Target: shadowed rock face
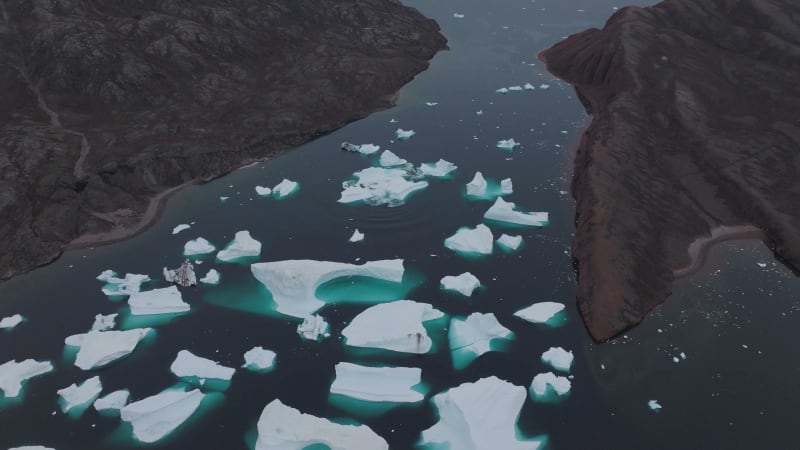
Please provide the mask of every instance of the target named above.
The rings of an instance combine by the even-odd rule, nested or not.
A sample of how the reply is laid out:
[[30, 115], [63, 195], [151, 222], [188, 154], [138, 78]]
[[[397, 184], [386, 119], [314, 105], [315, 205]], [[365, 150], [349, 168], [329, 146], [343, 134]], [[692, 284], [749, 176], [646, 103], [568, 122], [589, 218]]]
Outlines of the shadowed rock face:
[[74, 0], [7, 0], [0, 3], [0, 173], [0, 280], [53, 260], [68, 243], [83, 235], [82, 243], [100, 240], [104, 232], [130, 229], [138, 223], [152, 198], [165, 190], [195, 180], [206, 180], [306, 141], [370, 113], [391, 106], [395, 92], [428, 66], [428, 60], [446, 44], [437, 24], [395, 0], [138, 0], [116, 1]]
[[701, 259], [704, 245], [689, 244], [754, 235], [756, 230], [779, 259], [796, 271], [800, 266], [800, 3], [793, 0], [667, 0], [651, 8], [625, 8], [610, 18], [603, 30], [591, 29], [572, 36], [539, 55], [553, 74], [572, 84], [594, 120], [582, 138], [576, 157], [572, 191], [577, 203], [573, 256], [579, 273], [578, 305], [590, 334], [597, 340], [609, 339], [640, 322], [649, 311], [669, 297], [674, 276], [686, 274], [694, 259]]

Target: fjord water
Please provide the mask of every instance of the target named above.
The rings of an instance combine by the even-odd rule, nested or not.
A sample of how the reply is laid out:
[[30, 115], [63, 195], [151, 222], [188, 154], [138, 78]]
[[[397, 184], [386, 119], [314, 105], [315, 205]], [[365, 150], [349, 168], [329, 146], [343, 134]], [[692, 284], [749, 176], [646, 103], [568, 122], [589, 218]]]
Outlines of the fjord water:
[[[574, 308], [575, 279], [569, 254], [574, 210], [568, 191], [573, 149], [588, 118], [571, 88], [549, 77], [535, 55], [568, 35], [603, 23], [617, 5], [608, 0], [475, 0], [436, 2], [409, 0], [409, 4], [440, 23], [451, 47], [400, 93], [397, 107], [373, 115], [283, 155], [203, 185], [188, 187], [171, 198], [161, 219], [140, 236], [114, 245], [71, 251], [52, 264], [0, 285], [0, 317], [20, 313], [28, 319], [11, 332], [0, 332], [0, 362], [30, 358], [53, 361], [56, 371], [29, 382], [20, 401], [0, 400], [0, 448], [37, 443], [60, 449], [141, 448], [117, 419], [99, 415], [91, 408], [79, 420], [60, 413], [55, 391], [99, 373], [105, 393], [127, 387], [136, 401], [178, 383], [168, 368], [181, 349], [239, 368], [244, 352], [257, 345], [278, 352], [275, 370], [261, 374], [238, 369], [230, 385], [167, 439], [148, 447], [186, 449], [236, 449], [252, 444], [255, 424], [264, 406], [276, 398], [300, 411], [341, 421], [366, 423], [395, 449], [414, 448], [422, 430], [437, 422], [430, 395], [492, 374], [527, 389], [536, 373], [551, 371], [538, 359], [551, 345], [574, 351], [572, 394], [558, 403], [525, 402], [518, 422], [522, 436], [547, 436], [550, 449], [790, 448], [793, 412], [800, 390], [793, 381], [800, 368], [793, 351], [800, 335], [797, 279], [773, 260], [761, 243], [729, 243], [715, 250], [703, 271], [677, 283], [674, 297], [639, 327], [613, 343], [598, 345], [591, 342]], [[334, 303], [319, 311], [331, 325], [331, 337], [316, 343], [299, 339], [296, 320], [275, 314], [246, 264], [215, 264], [212, 259], [197, 267], [200, 277], [212, 266], [222, 273], [221, 285], [182, 289], [192, 312], [152, 326], [157, 330], [128, 357], [98, 371], [84, 372], [73, 366], [63, 344], [64, 337], [89, 330], [96, 313], [124, 312], [124, 302], [109, 301], [95, 277], [103, 270], [148, 274], [158, 281], [163, 266], [179, 266], [184, 242], [202, 236], [222, 248], [238, 230], [247, 230], [264, 245], [260, 260], [310, 259], [349, 262], [403, 258], [408, 272], [402, 286], [348, 279], [321, 288], [319, 294]], [[487, 353], [462, 370], [454, 370], [444, 329], [432, 332], [435, 352], [417, 357], [344, 348], [339, 332], [367, 306], [364, 301], [404, 298], [430, 303], [451, 317], [491, 311], [515, 336], [503, 351]], [[515, 192], [507, 198], [527, 210], [550, 212], [550, 225], [541, 229], [491, 227], [495, 233], [521, 234], [526, 241], [518, 252], [469, 259], [445, 249], [442, 242], [460, 227], [477, 225], [491, 202], [466, 200], [463, 187], [478, 170], [494, 181], [511, 176]], [[378, 159], [339, 151], [341, 141], [377, 144], [416, 164], [445, 159], [459, 166], [450, 179], [430, 179], [430, 186], [396, 207], [339, 204], [340, 184]], [[329, 395], [335, 364], [342, 361], [420, 367], [427, 398], [423, 403], [383, 410]], [[566, 303], [565, 322], [559, 327], [538, 326], [516, 319], [512, 313], [532, 303], [549, 300]], [[485, 286], [468, 299], [439, 290], [439, 278], [467, 271], [476, 275]], [[285, 178], [300, 182], [300, 190], [284, 200], [258, 198], [255, 185], [273, 186]], [[530, 82], [536, 90], [498, 94], [494, 90]], [[512, 138], [523, 145], [510, 152], [494, 147], [497, 140]], [[418, 132], [409, 141], [392, 141], [397, 127]], [[367, 236], [361, 244], [346, 242], [356, 227]], [[172, 226], [193, 222], [192, 228], [173, 237]], [[646, 405], [655, 398], [664, 408], [655, 414]], [[121, 317], [123, 327], [135, 325]]]

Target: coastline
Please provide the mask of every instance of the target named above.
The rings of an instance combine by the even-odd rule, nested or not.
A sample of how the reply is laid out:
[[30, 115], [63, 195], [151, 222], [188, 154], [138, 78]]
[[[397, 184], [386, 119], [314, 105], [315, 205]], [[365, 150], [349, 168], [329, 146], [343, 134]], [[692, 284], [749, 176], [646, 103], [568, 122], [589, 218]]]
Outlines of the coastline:
[[673, 270], [674, 279], [688, 277], [694, 274], [705, 265], [710, 251], [715, 245], [725, 242], [740, 240], [762, 240], [767, 236], [762, 230], [752, 225], [741, 225], [737, 226], [720, 226], [713, 229], [710, 235], [701, 237], [693, 241], [687, 249], [690, 261], [689, 265]]

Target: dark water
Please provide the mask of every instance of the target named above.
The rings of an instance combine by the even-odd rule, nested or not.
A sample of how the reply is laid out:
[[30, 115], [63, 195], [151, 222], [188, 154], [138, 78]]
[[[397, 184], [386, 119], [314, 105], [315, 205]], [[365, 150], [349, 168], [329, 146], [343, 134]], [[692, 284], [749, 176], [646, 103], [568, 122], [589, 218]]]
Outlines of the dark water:
[[[569, 253], [574, 205], [566, 193], [571, 172], [571, 152], [587, 119], [571, 88], [551, 78], [536, 59], [538, 52], [570, 34], [603, 23], [617, 5], [610, 1], [521, 0], [441, 2], [407, 1], [440, 23], [451, 49], [437, 56], [430, 68], [402, 91], [397, 108], [374, 115], [284, 155], [202, 186], [189, 187], [172, 198], [161, 221], [138, 238], [106, 247], [69, 252], [56, 263], [0, 285], [0, 317], [20, 313], [29, 319], [10, 333], [0, 333], [0, 361], [29, 358], [52, 360], [57, 370], [30, 382], [20, 403], [0, 400], [0, 448], [38, 442], [59, 449], [140, 448], [117, 419], [100, 416], [92, 408], [76, 421], [58, 410], [56, 390], [99, 373], [106, 393], [127, 387], [135, 400], [152, 395], [178, 382], [168, 368], [181, 348], [237, 368], [245, 351], [259, 344], [278, 353], [276, 369], [266, 375], [238, 370], [227, 390], [155, 448], [204, 449], [243, 449], [264, 406], [275, 398], [308, 414], [365, 423], [397, 449], [414, 448], [421, 431], [437, 421], [431, 402], [395, 408], [379, 415], [328, 399], [336, 362], [375, 362], [420, 367], [430, 395], [492, 374], [526, 388], [535, 374], [551, 370], [539, 361], [540, 353], [553, 345], [575, 351], [572, 395], [558, 403], [525, 402], [518, 425], [525, 436], [547, 435], [549, 449], [620, 449], [796, 448], [792, 432], [800, 393], [796, 381], [800, 364], [793, 351], [800, 335], [797, 279], [773, 261], [760, 243], [734, 243], [718, 248], [702, 272], [677, 284], [675, 297], [642, 325], [615, 343], [597, 346], [587, 336], [574, 307], [574, 280]], [[331, 325], [332, 337], [320, 342], [301, 341], [295, 330], [298, 322], [271, 313], [258, 301], [263, 293], [246, 265], [205, 263], [199, 267], [202, 275], [212, 264], [223, 274], [220, 286], [183, 290], [192, 312], [156, 327], [156, 334], [128, 357], [98, 371], [82, 372], [64, 354], [63, 338], [88, 330], [95, 314], [116, 312], [126, 304], [107, 300], [94, 277], [104, 269], [159, 276], [162, 266], [177, 266], [185, 240], [202, 236], [221, 247], [243, 228], [263, 243], [261, 260], [308, 259], [350, 262], [402, 257], [410, 274], [402, 286], [389, 289], [378, 285], [326, 286], [326, 293], [339, 299], [366, 295], [427, 301], [451, 317], [492, 311], [516, 336], [504, 352], [489, 352], [461, 371], [454, 371], [443, 333], [433, 334], [439, 351], [419, 357], [346, 350], [338, 335], [365, 304], [335, 304], [320, 310]], [[522, 234], [526, 242], [519, 252], [469, 260], [442, 247], [443, 240], [460, 227], [477, 225], [490, 202], [465, 200], [462, 190], [477, 169], [490, 179], [513, 178], [515, 193], [508, 198], [525, 209], [550, 212], [550, 226], [539, 230], [493, 228], [494, 233]], [[337, 204], [342, 182], [377, 159], [339, 152], [339, 142], [376, 143], [417, 164], [444, 158], [460, 166], [451, 180], [437, 180], [397, 208]], [[566, 324], [556, 328], [536, 326], [512, 317], [513, 311], [545, 299], [567, 303]], [[440, 291], [439, 278], [466, 271], [474, 273], [486, 287], [467, 300]], [[254, 185], [274, 186], [284, 177], [300, 182], [300, 191], [284, 201], [256, 198]], [[551, 89], [497, 94], [495, 89], [527, 83], [551, 85]], [[497, 149], [494, 142], [512, 137], [523, 145], [512, 153]], [[418, 132], [410, 141], [390, 143], [398, 126]], [[346, 242], [355, 227], [367, 235], [359, 246]], [[172, 237], [173, 225], [194, 221], [194, 228]], [[657, 414], [646, 408], [649, 399], [657, 399], [664, 408]], [[685, 351], [686, 361], [671, 361]]]

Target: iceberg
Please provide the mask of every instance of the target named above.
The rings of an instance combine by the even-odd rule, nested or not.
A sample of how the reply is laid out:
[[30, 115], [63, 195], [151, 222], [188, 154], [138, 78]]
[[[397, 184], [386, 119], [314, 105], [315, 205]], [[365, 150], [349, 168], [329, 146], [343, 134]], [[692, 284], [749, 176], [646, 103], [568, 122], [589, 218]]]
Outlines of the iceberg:
[[500, 194], [502, 195], [506, 195], [514, 193], [513, 192], [513, 186], [512, 179], [510, 178], [506, 178], [502, 180], [501, 181]]
[[509, 92], [509, 89], [504, 87], [496, 90], [497, 93], [506, 94]]
[[545, 397], [548, 391], [548, 388], [560, 396], [563, 396], [569, 393], [571, 388], [571, 383], [569, 379], [565, 377], [557, 376], [551, 372], [540, 373], [535, 376], [530, 387], [531, 396], [535, 399]]
[[453, 235], [444, 240], [444, 246], [454, 251], [467, 253], [490, 254], [492, 253], [494, 239], [491, 231], [486, 225], [480, 224], [473, 228], [461, 228]]
[[20, 362], [12, 360], [0, 365], [0, 390], [2, 390], [5, 398], [12, 398], [18, 396], [24, 383], [30, 379], [53, 371], [53, 365], [48, 361], [38, 361], [31, 359], [27, 359]]
[[215, 251], [216, 247], [207, 240], [201, 237], [194, 240], [187, 241], [184, 247], [184, 251], [183, 253], [185, 256], [200, 255], [211, 253]]
[[257, 424], [258, 438], [254, 450], [301, 450], [316, 444], [321, 444], [332, 450], [354, 450], [358, 449], [381, 450], [389, 450], [387, 442], [365, 425], [345, 425], [332, 422], [326, 419], [302, 413], [298, 410], [283, 404], [279, 399], [275, 399], [264, 408]]
[[395, 154], [389, 150], [385, 150], [380, 156], [379, 161], [380, 166], [385, 167], [403, 166], [409, 162], [407, 160], [400, 158]]
[[99, 376], [95, 376], [86, 380], [79, 385], [73, 384], [57, 391], [61, 402], [62, 411], [66, 413], [75, 408], [79, 408], [93, 402], [98, 396], [102, 390], [102, 385]]
[[349, 242], [353, 243], [354, 242], [359, 242], [364, 240], [365, 234], [361, 233], [357, 228], [353, 233], [351, 237], [349, 238]]
[[105, 411], [119, 411], [128, 403], [130, 392], [126, 389], [115, 391], [95, 400], [93, 406], [98, 412]]
[[465, 319], [455, 318], [451, 320], [448, 336], [451, 351], [453, 355], [455, 369], [461, 369], [465, 367], [478, 357], [492, 350], [491, 345], [492, 341], [498, 339], [510, 339], [514, 333], [500, 324], [493, 313], [472, 313]]
[[316, 341], [329, 336], [328, 330], [329, 328], [328, 323], [319, 315], [314, 314], [303, 319], [303, 322], [297, 326], [297, 333], [302, 337], [306, 339]]
[[457, 276], [446, 276], [441, 279], [440, 284], [443, 289], [448, 290], [453, 290], [458, 292], [462, 295], [469, 297], [480, 285], [480, 280], [468, 271]]
[[496, 145], [497, 147], [502, 149], [511, 151], [512, 150], [516, 147], [520, 145], [520, 144], [516, 142], [512, 137], [511, 139], [503, 140], [498, 141]]
[[[127, 273], [124, 278], [117, 278], [115, 273], [112, 271], [105, 271], [97, 278], [107, 283], [102, 289], [103, 293], [108, 296], [127, 296], [133, 294], [131, 293], [139, 292], [142, 284], [151, 280], [148, 275], [134, 274]], [[114, 275], [109, 276], [109, 272]]]
[[487, 211], [484, 215], [484, 219], [516, 224], [526, 226], [534, 226], [539, 227], [546, 226], [549, 222], [547, 212], [534, 212], [530, 213], [519, 211], [514, 211], [515, 203], [511, 202], [507, 202], [500, 197], [498, 197], [493, 205]]
[[139, 442], [150, 443], [158, 441], [173, 431], [189, 418], [197, 409], [205, 396], [201, 391], [196, 389], [188, 391], [168, 390], [150, 397], [129, 404], [120, 410], [120, 419], [131, 424], [133, 429], [133, 435]]
[[357, 347], [377, 348], [399, 352], [423, 354], [431, 350], [432, 341], [422, 323], [440, 318], [445, 314], [426, 303], [421, 303], [410, 300], [399, 300], [393, 302], [380, 304], [370, 307], [358, 314], [342, 331], [346, 345]]
[[436, 102], [425, 102], [426, 106], [436, 106], [440, 103]]
[[187, 303], [183, 302], [181, 294], [175, 285], [165, 288], [155, 289], [148, 291], [132, 293], [128, 301], [132, 315], [170, 314], [189, 311], [190, 307]]
[[15, 314], [8, 317], [4, 317], [0, 322], [0, 329], [7, 329], [12, 330], [24, 320], [23, 316], [19, 314]]
[[518, 431], [516, 425], [523, 404], [527, 396], [525, 388], [492, 376], [487, 378], [482, 378], [473, 383], [466, 383], [434, 396], [433, 403], [437, 410], [439, 419], [436, 424], [421, 433], [421, 444], [441, 445], [454, 450], [534, 450], [539, 448], [543, 443], [535, 440], [523, 441], [517, 439]]
[[273, 368], [276, 356], [275, 351], [266, 350], [262, 347], [258, 346], [251, 349], [244, 353], [244, 359], [245, 363], [242, 367], [250, 370], [263, 371]]
[[179, 377], [196, 377], [200, 379], [215, 379], [229, 381], [235, 372], [235, 369], [223, 366], [217, 362], [197, 356], [187, 350], [181, 350], [170, 367], [171, 372]]
[[333, 262], [309, 260], [290, 260], [251, 264], [251, 271], [255, 278], [265, 286], [270, 292], [279, 312], [286, 315], [299, 318], [306, 318], [326, 304], [315, 296], [317, 288], [327, 282], [337, 278], [355, 276], [369, 277], [399, 283], [403, 280], [404, 268], [402, 259], [393, 259], [367, 262], [361, 265]]
[[547, 301], [533, 304], [514, 313], [514, 316], [519, 317], [530, 322], [540, 324], [545, 323], [554, 317], [559, 313], [565, 309], [565, 305], [561, 303]]
[[280, 183], [273, 188], [273, 195], [279, 198], [285, 197], [294, 192], [299, 188], [299, 184], [297, 182], [286, 179], [283, 179]]
[[523, 238], [519, 235], [514, 235], [502, 234], [501, 237], [496, 240], [497, 244], [503, 248], [509, 251], [516, 251], [522, 243]]
[[38, 445], [33, 445], [27, 446], [28, 445], [25, 446], [9, 448], [8, 450], [55, 450], [55, 449]]
[[408, 367], [369, 367], [340, 361], [335, 367], [336, 375], [330, 389], [331, 394], [337, 394], [361, 400], [373, 402], [384, 402], [411, 403], [420, 401], [424, 399], [424, 395], [411, 389], [421, 382], [421, 369]]
[[455, 18], [464, 18], [465, 16], [464, 14], [456, 13], [454, 13], [453, 16]]
[[540, 89], [546, 90], [550, 88], [550, 85], [546, 84], [542, 84], [539, 86], [539, 90]]
[[188, 224], [179, 224], [173, 228], [172, 233], [174, 235], [179, 233], [192, 227]]
[[259, 196], [264, 197], [270, 196], [272, 194], [272, 190], [271, 188], [258, 185], [256, 186], [255, 187], [255, 191]]
[[354, 173], [355, 180], [346, 181], [342, 185], [343, 189], [338, 203], [350, 203], [360, 201], [373, 205], [389, 204], [391, 206], [401, 205], [409, 195], [418, 190], [426, 188], [429, 184], [425, 181], [410, 181], [408, 171], [397, 168], [393, 169], [376, 167], [371, 167]]
[[518, 85], [514, 85], [516, 86], [512, 86], [508, 87], [508, 90], [511, 91], [522, 91], [523, 89], [523, 87]]
[[109, 331], [91, 331], [84, 334], [75, 335], [65, 338], [65, 345], [79, 348], [74, 364], [82, 370], [90, 370], [104, 366], [128, 355], [134, 351], [137, 345], [151, 330], [150, 328], [138, 328], [124, 331], [113, 330]]
[[648, 406], [652, 411], [656, 411], [656, 412], [662, 408], [662, 407], [658, 402], [657, 400], [649, 400], [648, 402]]
[[372, 144], [365, 144], [358, 146], [358, 152], [365, 155], [370, 155], [375, 153], [380, 150], [380, 146], [379, 146]]
[[220, 280], [220, 273], [215, 269], [210, 269], [204, 277], [199, 280], [202, 283], [211, 285], [215, 285], [219, 284]]
[[552, 347], [541, 355], [542, 362], [549, 365], [558, 370], [565, 372], [569, 372], [574, 358], [572, 351], [567, 351], [560, 347]]
[[486, 195], [487, 189], [487, 183], [485, 179], [480, 171], [475, 173], [474, 178], [470, 182], [466, 184], [466, 191], [467, 195], [474, 196], [481, 196]]
[[411, 138], [412, 136], [416, 134], [415, 131], [411, 130], [404, 130], [400, 128], [399, 127], [396, 131], [396, 136], [398, 140], [407, 140]]
[[174, 283], [180, 286], [187, 287], [197, 285], [196, 275], [194, 271], [194, 267], [190, 260], [186, 259], [177, 269], [171, 270], [165, 267], [161, 270], [166, 281], [170, 283]]
[[246, 257], [255, 257], [260, 256], [262, 243], [252, 238], [249, 232], [245, 230], [236, 232], [234, 239], [222, 250], [217, 255], [217, 259], [225, 262]]
[[445, 177], [451, 172], [457, 169], [456, 165], [443, 159], [439, 159], [436, 163], [425, 163], [421, 164], [419, 168], [420, 172], [427, 176], [438, 177]]
[[112, 329], [115, 325], [115, 321], [118, 314], [113, 313], [108, 315], [97, 314], [94, 321], [90, 331], [104, 331]]
[[528, 90], [534, 90], [536, 89], [535, 86], [530, 83], [526, 83], [523, 85], [523, 89]]

